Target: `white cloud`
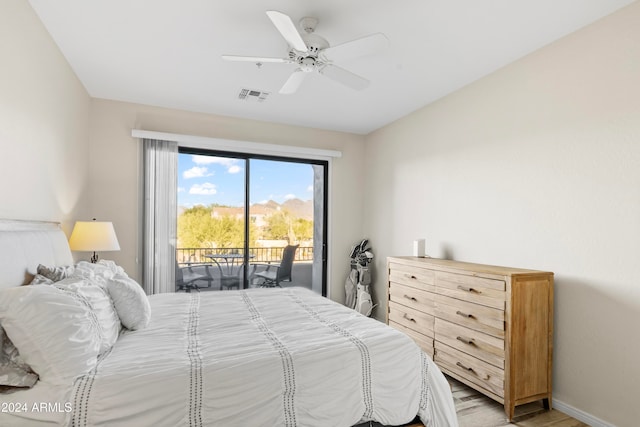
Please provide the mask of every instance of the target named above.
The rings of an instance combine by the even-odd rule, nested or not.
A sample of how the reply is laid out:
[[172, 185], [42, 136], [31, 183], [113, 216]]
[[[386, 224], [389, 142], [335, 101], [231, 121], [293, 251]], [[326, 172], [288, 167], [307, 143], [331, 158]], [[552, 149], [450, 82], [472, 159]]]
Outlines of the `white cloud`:
[[195, 164], [200, 165], [204, 165], [215, 164], [223, 166], [227, 168], [227, 173], [234, 174], [239, 172], [243, 169], [238, 165], [240, 162], [240, 160], [232, 158], [221, 157], [217, 157], [204, 155], [192, 155], [192, 160]]
[[184, 187], [178, 187], [177, 190], [178, 193], [181, 193], [186, 191]]
[[204, 183], [202, 184], [195, 184], [190, 188], [189, 193], [189, 194], [200, 195], [213, 195], [217, 193], [217, 190], [215, 185], [211, 183]]
[[284, 199], [287, 200], [293, 199], [297, 197], [293, 194], [288, 194], [284, 196]]
[[189, 179], [193, 178], [210, 176], [214, 174], [212, 173], [208, 173], [208, 169], [205, 167], [201, 167], [195, 166], [190, 169], [186, 170], [183, 172], [183, 176], [185, 179]]
[[314, 186], [313, 185], [309, 185], [307, 188], [307, 192], [313, 192], [314, 188]]

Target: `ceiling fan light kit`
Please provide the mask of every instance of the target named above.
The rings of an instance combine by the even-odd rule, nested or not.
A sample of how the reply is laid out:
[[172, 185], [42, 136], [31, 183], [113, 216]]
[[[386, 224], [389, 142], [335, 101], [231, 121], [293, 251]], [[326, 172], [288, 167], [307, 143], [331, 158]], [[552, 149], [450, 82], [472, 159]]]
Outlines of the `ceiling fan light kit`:
[[354, 90], [362, 90], [369, 86], [369, 80], [334, 64], [334, 60], [347, 59], [372, 54], [388, 46], [388, 39], [380, 32], [331, 47], [327, 40], [315, 33], [315, 29], [318, 23], [318, 19], [311, 17], [304, 17], [299, 21], [299, 25], [303, 32], [299, 33], [290, 17], [282, 12], [274, 11], [266, 11], [267, 15], [290, 48], [288, 57], [280, 58], [234, 55], [222, 55], [223, 59], [230, 61], [251, 62], [258, 64], [269, 63], [280, 63], [293, 64], [298, 65], [278, 92], [282, 94], [292, 94], [297, 91], [308, 73], [316, 72]]

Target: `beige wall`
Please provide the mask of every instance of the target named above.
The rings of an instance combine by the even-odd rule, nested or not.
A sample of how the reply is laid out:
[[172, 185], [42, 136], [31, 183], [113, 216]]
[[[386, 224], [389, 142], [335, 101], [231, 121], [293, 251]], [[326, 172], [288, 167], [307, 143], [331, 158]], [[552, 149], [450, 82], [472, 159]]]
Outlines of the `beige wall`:
[[[615, 14], [557, 42], [457, 92], [369, 135], [366, 141], [367, 186], [372, 189], [365, 198], [366, 228], [377, 254], [377, 295], [383, 295], [385, 255], [411, 255], [413, 239], [426, 238], [428, 255], [484, 263], [548, 270], [556, 273], [554, 397], [564, 403], [618, 426], [635, 426], [640, 418], [640, 407], [635, 400], [640, 370], [640, 342], [637, 327], [640, 317], [640, 81], [640, 4], [636, 3]], [[376, 313], [383, 317], [384, 307]]]
[[65, 231], [69, 233], [76, 218], [84, 213], [88, 171], [88, 138], [89, 96], [27, 2], [22, 0], [0, 0], [0, 218], [17, 219], [50, 220], [62, 222]]
[[136, 263], [139, 236], [140, 164], [140, 142], [131, 136], [131, 129], [139, 129], [226, 139], [337, 150], [342, 151], [342, 157], [333, 160], [329, 204], [330, 214], [331, 272], [329, 278], [332, 298], [340, 301], [344, 299], [344, 278], [348, 272], [348, 255], [350, 247], [362, 237], [362, 220], [359, 214], [362, 210], [363, 196], [363, 160], [364, 136], [224, 117], [165, 109], [120, 102], [95, 99], [91, 102], [90, 137], [91, 166], [90, 181], [90, 215], [114, 222], [122, 250], [108, 255], [133, 275], [140, 275], [140, 265]]

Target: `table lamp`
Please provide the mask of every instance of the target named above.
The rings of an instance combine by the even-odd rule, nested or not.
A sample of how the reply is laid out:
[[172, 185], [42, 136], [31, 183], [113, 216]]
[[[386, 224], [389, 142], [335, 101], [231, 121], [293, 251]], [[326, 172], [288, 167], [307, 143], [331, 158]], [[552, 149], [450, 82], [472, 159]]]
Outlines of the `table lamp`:
[[93, 252], [91, 259], [92, 264], [98, 262], [98, 256], [96, 252], [113, 251], [121, 250], [120, 248], [112, 222], [94, 221], [77, 221], [74, 226], [69, 242], [70, 250], [75, 251]]

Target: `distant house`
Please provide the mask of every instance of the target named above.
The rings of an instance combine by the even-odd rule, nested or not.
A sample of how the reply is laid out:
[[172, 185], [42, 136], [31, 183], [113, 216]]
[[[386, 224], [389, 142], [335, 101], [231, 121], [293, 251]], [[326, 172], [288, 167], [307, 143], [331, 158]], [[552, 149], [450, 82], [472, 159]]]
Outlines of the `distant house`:
[[227, 216], [231, 216], [237, 219], [242, 219], [244, 215], [244, 209], [241, 207], [215, 207], [212, 209], [211, 216], [214, 218], [219, 218]]

